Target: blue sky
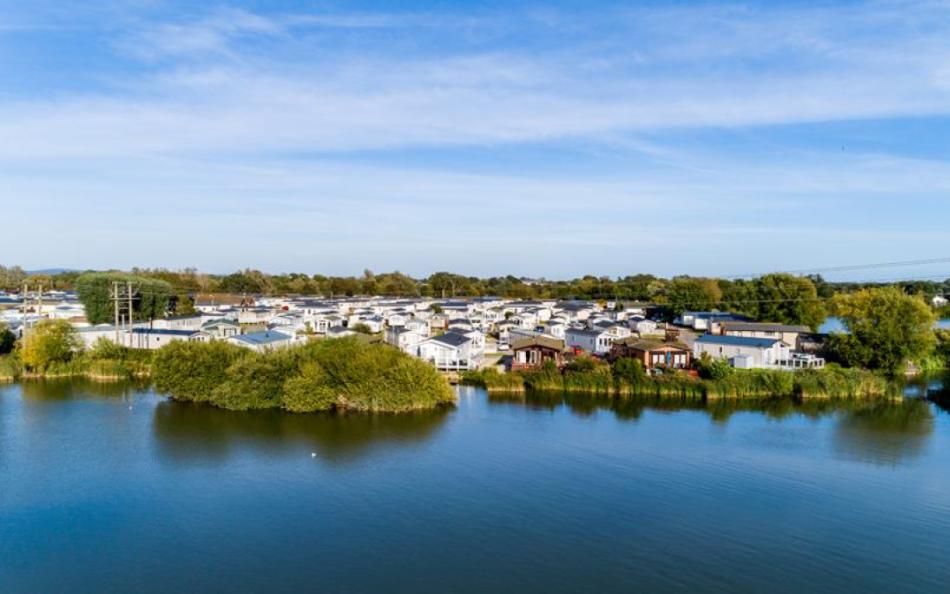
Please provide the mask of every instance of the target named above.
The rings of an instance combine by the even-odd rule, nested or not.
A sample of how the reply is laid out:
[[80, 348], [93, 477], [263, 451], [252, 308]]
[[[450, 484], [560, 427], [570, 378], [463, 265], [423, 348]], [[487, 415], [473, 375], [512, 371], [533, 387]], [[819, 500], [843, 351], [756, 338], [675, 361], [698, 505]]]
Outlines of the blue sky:
[[[677, 3], [351, 2], [192, 2], [88, 0], [82, 3], [0, 1], [0, 201], [5, 262], [30, 268], [159, 266], [225, 272], [241, 267], [344, 275], [398, 269], [418, 276], [445, 269], [476, 275], [511, 274], [560, 278], [583, 274], [680, 273], [723, 275], [950, 256], [950, 2]], [[950, 275], [945, 265], [881, 272], [889, 277]]]

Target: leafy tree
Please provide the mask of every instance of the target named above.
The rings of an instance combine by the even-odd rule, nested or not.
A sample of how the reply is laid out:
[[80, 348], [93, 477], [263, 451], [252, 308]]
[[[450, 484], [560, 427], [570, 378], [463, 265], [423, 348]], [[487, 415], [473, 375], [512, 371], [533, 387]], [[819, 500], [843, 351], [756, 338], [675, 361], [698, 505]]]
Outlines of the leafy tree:
[[23, 269], [18, 266], [9, 267], [0, 266], [0, 289], [7, 290], [17, 290], [21, 289], [24, 281], [26, 280], [27, 276]]
[[170, 298], [172, 294], [171, 286], [168, 282], [121, 273], [86, 273], [77, 278], [76, 285], [79, 298], [84, 306], [87, 320], [93, 324], [109, 323], [114, 321], [114, 303], [112, 297], [114, 282], [120, 282], [125, 288], [130, 281], [133, 289], [133, 319], [140, 321], [164, 317], [167, 311]]
[[895, 287], [865, 289], [849, 295], [837, 295], [832, 302], [832, 313], [841, 319], [849, 334], [833, 334], [829, 347], [830, 351], [846, 365], [882, 370], [889, 374], [897, 374], [908, 360], [928, 355], [935, 345], [933, 326], [935, 319], [930, 307], [918, 296], [908, 296]]
[[943, 361], [946, 367], [950, 368], [950, 329], [937, 329], [935, 333], [936, 342], [935, 353], [940, 360]]
[[194, 306], [193, 300], [186, 294], [180, 294], [175, 299], [175, 311], [176, 315], [195, 315], [197, 311]]
[[755, 279], [757, 306], [756, 319], [785, 324], [806, 325], [816, 331], [827, 315], [823, 301], [819, 298], [815, 284], [810, 279], [786, 274], [771, 274]]
[[221, 279], [219, 286], [220, 291], [238, 294], [248, 293], [251, 294], [258, 294], [268, 292], [272, 285], [270, 277], [259, 271], [248, 269], [228, 275]]
[[682, 277], [673, 280], [670, 284], [666, 294], [667, 308], [672, 316], [680, 316], [683, 312], [692, 310], [701, 311], [713, 309], [722, 299], [722, 293], [716, 282], [709, 279], [701, 279]]
[[36, 371], [42, 371], [55, 364], [69, 362], [75, 355], [81, 351], [82, 344], [71, 325], [63, 320], [42, 320], [30, 329], [22, 344], [20, 356], [22, 363], [29, 368]]
[[363, 323], [356, 323], [351, 329], [355, 332], [369, 335], [373, 334], [372, 329], [367, 324]]
[[14, 348], [16, 341], [16, 337], [14, 333], [10, 331], [6, 324], [0, 322], [0, 355], [10, 354]]

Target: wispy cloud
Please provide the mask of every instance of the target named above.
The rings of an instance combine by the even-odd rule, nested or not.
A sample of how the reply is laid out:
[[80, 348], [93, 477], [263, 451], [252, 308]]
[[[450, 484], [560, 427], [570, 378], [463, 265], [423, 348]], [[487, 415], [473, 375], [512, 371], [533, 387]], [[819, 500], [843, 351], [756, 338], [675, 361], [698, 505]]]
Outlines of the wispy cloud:
[[[510, 241], [532, 241], [549, 255], [532, 263], [548, 270], [592, 266], [573, 255], [584, 249], [654, 247], [664, 252], [649, 265], [679, 271], [687, 257], [704, 266], [718, 258], [774, 259], [768, 250], [749, 255], [748, 242], [765, 240], [788, 251], [828, 234], [871, 250], [876, 237], [899, 237], [910, 247], [922, 243], [906, 236], [916, 208], [938, 209], [950, 186], [950, 171], [940, 156], [891, 154], [876, 146], [851, 154], [826, 145], [779, 150], [732, 138], [724, 131], [778, 129], [802, 124], [950, 116], [950, 5], [936, 2], [878, 2], [855, 6], [699, 5], [678, 8], [617, 6], [582, 12], [557, 7], [499, 12], [257, 12], [242, 8], [133, 11], [103, 22], [97, 33], [112, 55], [97, 66], [100, 85], [11, 90], [0, 96], [0, 201], [21, 216], [52, 217], [63, 234], [75, 220], [130, 224], [152, 237], [171, 226], [200, 235], [202, 217], [225, 214], [226, 230], [256, 230], [268, 248], [256, 254], [274, 265], [288, 249], [299, 262], [345, 245], [359, 246], [333, 263], [357, 269], [375, 262], [422, 271], [456, 259], [473, 269], [471, 243], [483, 246], [478, 267], [500, 266], [510, 259]], [[603, 272], [638, 266], [617, 250], [599, 260]], [[940, 236], [933, 217], [923, 217], [918, 238]], [[237, 239], [223, 239], [231, 258], [251, 257]], [[406, 245], [415, 263], [397, 263], [391, 245]], [[571, 165], [562, 170], [544, 160], [556, 157]], [[894, 206], [898, 200], [912, 201], [910, 211]], [[114, 207], [132, 204], [138, 217]], [[786, 262], [784, 267], [804, 268], [811, 262]], [[886, 214], [874, 220], [867, 204]], [[87, 247], [89, 258], [110, 257]], [[698, 245], [716, 248], [698, 255]]]

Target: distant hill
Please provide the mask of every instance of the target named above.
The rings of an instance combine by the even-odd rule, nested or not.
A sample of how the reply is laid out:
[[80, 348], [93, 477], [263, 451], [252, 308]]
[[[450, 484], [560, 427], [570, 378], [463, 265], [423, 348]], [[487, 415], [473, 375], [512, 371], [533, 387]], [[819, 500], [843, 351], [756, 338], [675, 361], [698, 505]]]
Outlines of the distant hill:
[[73, 272], [77, 271], [76, 269], [62, 268], [49, 268], [45, 269], [29, 270], [24, 271], [29, 275], [55, 275], [68, 272]]

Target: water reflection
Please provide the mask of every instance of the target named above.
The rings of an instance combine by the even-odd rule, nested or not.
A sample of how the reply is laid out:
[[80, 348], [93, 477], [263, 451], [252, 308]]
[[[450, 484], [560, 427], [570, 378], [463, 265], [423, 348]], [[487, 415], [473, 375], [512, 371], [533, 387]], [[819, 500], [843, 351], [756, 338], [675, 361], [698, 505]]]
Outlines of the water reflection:
[[35, 380], [25, 381], [17, 384], [23, 399], [29, 401], [54, 401], [93, 399], [127, 399], [142, 392], [148, 384], [141, 382], [124, 381], [120, 382], [97, 382], [80, 379], [50, 379], [46, 380]]
[[908, 399], [900, 402], [880, 402], [856, 409], [843, 416], [837, 425], [834, 435], [835, 450], [850, 458], [861, 461], [894, 465], [918, 456], [923, 452], [934, 427], [934, 417], [931, 406], [924, 400]]
[[[639, 397], [619, 398], [600, 396], [529, 392], [518, 395], [491, 395], [488, 402], [497, 405], [519, 405], [531, 409], [555, 410], [563, 406], [579, 417], [587, 417], [598, 411], [610, 411], [619, 419], [637, 421], [645, 411], [662, 412], [695, 411], [705, 413], [714, 423], [726, 425], [736, 413], [756, 413], [775, 420], [802, 417], [813, 420], [826, 419], [834, 423], [832, 445], [836, 453], [855, 461], [893, 465], [905, 462], [922, 454], [934, 429], [934, 417], [932, 405], [921, 398], [906, 398], [902, 400], [839, 400], [782, 398], [759, 400], [739, 400], [729, 399], [713, 400]], [[942, 382], [922, 379], [930, 387], [929, 395], [946, 394]], [[943, 401], [950, 411], [950, 398]], [[937, 386], [943, 391], [935, 392], [933, 386]]]
[[343, 463], [362, 457], [380, 446], [407, 446], [430, 440], [443, 425], [449, 412], [447, 408], [395, 415], [376, 415], [292, 414], [274, 411], [229, 412], [207, 406], [163, 400], [155, 408], [153, 430], [161, 453], [176, 460], [211, 458], [225, 459], [233, 450], [251, 444], [262, 449], [284, 452], [289, 448], [309, 447], [323, 459], [332, 463]]
[[723, 399], [706, 401], [696, 398], [658, 397], [613, 397], [602, 395], [578, 394], [564, 394], [557, 392], [529, 392], [525, 394], [494, 394], [489, 396], [489, 402], [496, 404], [516, 404], [531, 409], [552, 411], [564, 406], [577, 416], [586, 417], [598, 411], [611, 411], [619, 418], [637, 420], [646, 410], [664, 412], [699, 411], [707, 413], [713, 421], [726, 422], [734, 414], [744, 412], [756, 412], [777, 420], [795, 415], [817, 418], [841, 410], [866, 404], [859, 401], [833, 400], [822, 400], [818, 399], [799, 401], [789, 398], [754, 400]]

